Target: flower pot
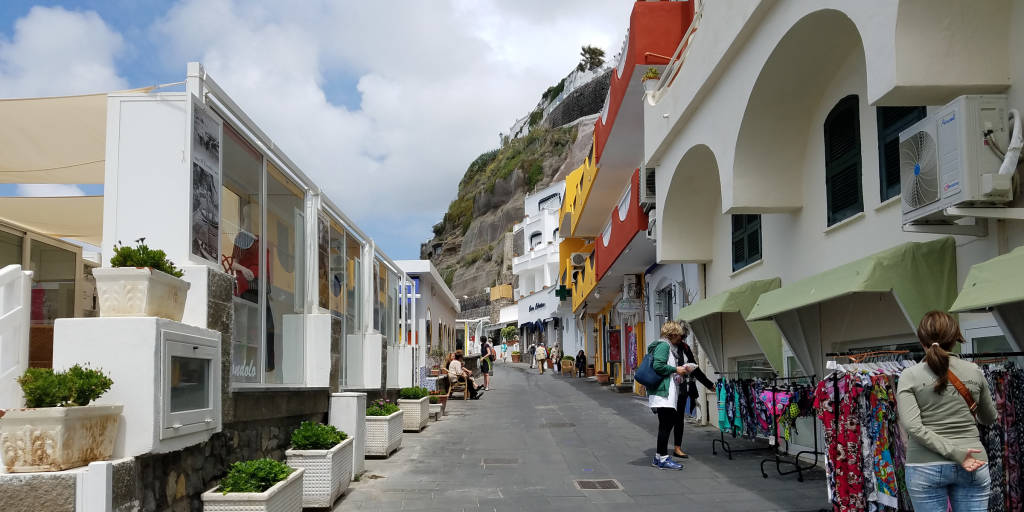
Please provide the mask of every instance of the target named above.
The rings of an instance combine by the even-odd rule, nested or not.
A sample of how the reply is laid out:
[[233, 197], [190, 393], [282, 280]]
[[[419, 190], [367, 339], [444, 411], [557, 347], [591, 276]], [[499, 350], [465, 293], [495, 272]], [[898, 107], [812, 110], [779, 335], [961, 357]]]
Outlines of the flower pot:
[[404, 411], [400, 410], [388, 416], [366, 416], [366, 439], [365, 454], [371, 456], [379, 456], [386, 457], [400, 446], [402, 441]]
[[584, 374], [588, 377], [592, 377], [595, 376], [595, 370], [593, 366], [588, 366], [586, 369], [586, 373]]
[[203, 510], [207, 512], [298, 512], [302, 510], [303, 504], [303, 476], [305, 469], [297, 468], [288, 477], [262, 493], [229, 493], [225, 494], [217, 488], [212, 489], [202, 494]]
[[6, 471], [11, 473], [57, 471], [88, 465], [92, 462], [109, 459], [112, 454], [123, 405], [90, 405], [78, 407], [62, 407], [11, 409], [0, 419], [0, 451]]
[[403, 423], [403, 430], [409, 432], [418, 432], [424, 428], [429, 422], [429, 397], [424, 397], [420, 399], [398, 399], [397, 403], [400, 409], [405, 412]]
[[522, 359], [522, 358], [521, 354], [512, 354], [511, 356], [513, 364], [514, 363], [520, 363]]
[[659, 79], [646, 79], [642, 81], [645, 92], [649, 93], [653, 93], [657, 88], [660, 81]]
[[436, 377], [440, 375], [440, 369], [438, 368], [432, 368], [430, 371], [430, 376], [432, 377]]
[[124, 268], [99, 268], [93, 269], [101, 317], [136, 317], [155, 316], [179, 322], [183, 316], [186, 298], [191, 283], [165, 273], [148, 268], [122, 267]]
[[446, 395], [440, 395], [439, 397], [441, 408], [442, 415], [447, 415], [446, 406], [448, 400], [448, 396]]
[[436, 404], [429, 404], [429, 411], [430, 415], [435, 421], [439, 420], [442, 413], [442, 406], [441, 402]]
[[598, 383], [604, 385], [609, 384], [610, 375], [608, 373], [600, 372], [596, 374], [596, 379]]
[[288, 466], [293, 468], [306, 470], [302, 481], [302, 507], [331, 507], [338, 497], [342, 495], [349, 486], [352, 474], [353, 439], [350, 437], [332, 448], [325, 450], [294, 450], [290, 449], [285, 452]]

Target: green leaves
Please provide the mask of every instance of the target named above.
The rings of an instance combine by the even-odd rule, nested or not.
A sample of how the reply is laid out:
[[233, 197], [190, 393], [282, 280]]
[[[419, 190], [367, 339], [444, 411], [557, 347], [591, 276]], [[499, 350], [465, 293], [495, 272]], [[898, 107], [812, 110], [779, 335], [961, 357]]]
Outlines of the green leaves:
[[166, 256], [165, 251], [151, 249], [143, 243], [146, 238], [138, 238], [134, 247], [121, 245], [119, 241], [114, 248], [114, 254], [110, 260], [111, 267], [148, 267], [180, 278], [183, 274]]
[[271, 459], [264, 458], [255, 460], [237, 462], [231, 465], [228, 473], [221, 481], [220, 489], [223, 494], [234, 493], [258, 493], [266, 491], [277, 483], [287, 478], [294, 470], [281, 462]]
[[367, 406], [366, 413], [367, 416], [388, 416], [400, 410], [396, 403], [383, 399], [379, 399], [374, 401]]
[[301, 423], [300, 427], [293, 431], [291, 438], [291, 448], [297, 450], [327, 450], [342, 442], [347, 438], [347, 434], [330, 425], [305, 421]]
[[30, 408], [84, 406], [97, 399], [111, 388], [113, 381], [100, 370], [88, 369], [77, 364], [63, 372], [56, 372], [48, 368], [28, 368], [18, 381], [26, 401], [26, 406]]
[[421, 387], [409, 387], [405, 388], [401, 388], [399, 391], [399, 399], [420, 399], [430, 394], [429, 390], [425, 388]]

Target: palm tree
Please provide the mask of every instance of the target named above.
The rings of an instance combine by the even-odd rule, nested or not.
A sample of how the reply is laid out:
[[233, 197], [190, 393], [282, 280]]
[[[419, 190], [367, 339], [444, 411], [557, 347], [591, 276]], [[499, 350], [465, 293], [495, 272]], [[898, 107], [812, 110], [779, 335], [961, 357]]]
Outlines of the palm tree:
[[581, 49], [581, 60], [576, 69], [581, 72], [584, 71], [594, 70], [603, 66], [605, 53], [603, 49], [588, 45], [584, 45]]

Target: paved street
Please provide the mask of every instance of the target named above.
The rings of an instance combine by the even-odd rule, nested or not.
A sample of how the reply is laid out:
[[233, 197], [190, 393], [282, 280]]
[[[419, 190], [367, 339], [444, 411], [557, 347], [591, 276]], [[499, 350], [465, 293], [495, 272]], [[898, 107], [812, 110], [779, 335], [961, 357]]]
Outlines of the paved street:
[[[481, 401], [449, 401], [449, 414], [420, 433], [405, 433], [402, 447], [387, 460], [368, 460], [365, 474], [336, 506], [335, 511], [440, 510], [492, 511], [547, 510], [728, 511], [814, 511], [827, 507], [823, 472], [812, 473], [800, 484], [795, 475], [762, 477], [758, 468], [762, 453], [736, 454], [734, 461], [711, 453], [711, 439], [717, 436], [717, 430], [688, 425], [683, 447], [692, 455], [681, 472], [650, 468], [657, 422], [645, 403], [627, 394], [614, 393], [588, 380], [536, 375], [536, 371], [499, 364], [490, 390]], [[573, 482], [578, 479], [613, 479], [623, 486], [621, 490], [580, 490]]]

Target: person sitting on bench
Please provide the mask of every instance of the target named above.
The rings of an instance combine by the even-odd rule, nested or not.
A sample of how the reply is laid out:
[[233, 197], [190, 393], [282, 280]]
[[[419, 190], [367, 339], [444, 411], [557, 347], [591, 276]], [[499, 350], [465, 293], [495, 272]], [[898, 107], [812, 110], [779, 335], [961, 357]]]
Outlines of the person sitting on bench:
[[454, 359], [449, 364], [448, 370], [449, 374], [449, 378], [456, 382], [462, 381], [466, 382], [466, 387], [469, 394], [470, 398], [474, 400], [479, 399], [483, 393], [478, 391], [477, 386], [470, 370], [465, 368], [463, 364], [463, 354], [461, 350], [456, 350]]

